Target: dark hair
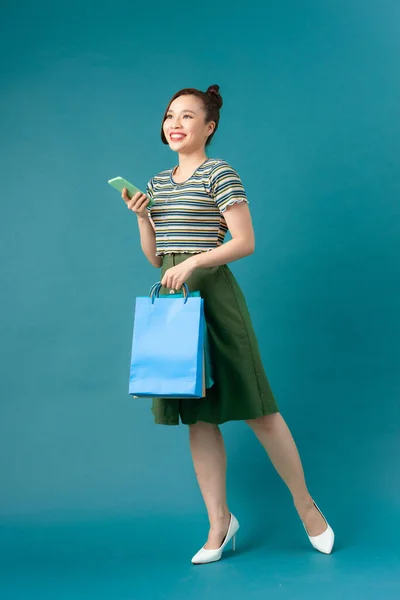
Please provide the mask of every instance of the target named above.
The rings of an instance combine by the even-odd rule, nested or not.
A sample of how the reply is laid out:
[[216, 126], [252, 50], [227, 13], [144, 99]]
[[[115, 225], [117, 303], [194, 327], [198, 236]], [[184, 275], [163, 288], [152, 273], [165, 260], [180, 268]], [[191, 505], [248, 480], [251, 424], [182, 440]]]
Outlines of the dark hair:
[[194, 95], [202, 100], [205, 111], [205, 122], [208, 123], [213, 120], [216, 125], [214, 131], [208, 138], [206, 142], [206, 146], [209, 145], [218, 127], [220, 116], [220, 110], [223, 104], [222, 98], [219, 92], [219, 85], [212, 85], [204, 92], [194, 88], [186, 88], [181, 90], [174, 95], [168, 105], [163, 118], [161, 128], [161, 139], [164, 144], [169, 145], [163, 131], [163, 126], [166, 119], [169, 108], [174, 100], [183, 95]]

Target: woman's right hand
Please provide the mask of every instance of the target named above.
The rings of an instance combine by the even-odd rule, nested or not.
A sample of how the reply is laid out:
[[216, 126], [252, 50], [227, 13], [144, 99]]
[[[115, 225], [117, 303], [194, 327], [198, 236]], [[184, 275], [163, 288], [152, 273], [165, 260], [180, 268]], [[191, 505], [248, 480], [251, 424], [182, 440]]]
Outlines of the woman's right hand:
[[149, 199], [146, 194], [138, 192], [131, 198], [128, 193], [127, 189], [125, 187], [122, 192], [122, 197], [126, 204], [128, 209], [134, 212], [137, 216], [142, 218], [148, 216], [147, 206], [149, 202]]

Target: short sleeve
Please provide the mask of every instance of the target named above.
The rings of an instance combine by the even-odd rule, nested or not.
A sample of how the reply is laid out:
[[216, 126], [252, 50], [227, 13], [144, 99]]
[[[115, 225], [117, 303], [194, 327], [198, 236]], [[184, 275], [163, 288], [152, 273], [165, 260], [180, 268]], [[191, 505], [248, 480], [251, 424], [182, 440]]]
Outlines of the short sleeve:
[[248, 202], [245, 190], [239, 175], [229, 164], [222, 160], [212, 171], [210, 175], [210, 188], [211, 196], [215, 201], [221, 213], [223, 213], [230, 205], [241, 202]]
[[[154, 190], [153, 183], [153, 179], [150, 179], [146, 187], [146, 194], [150, 200], [153, 200], [154, 196]], [[148, 216], [151, 217], [151, 207], [146, 209], [148, 210]]]

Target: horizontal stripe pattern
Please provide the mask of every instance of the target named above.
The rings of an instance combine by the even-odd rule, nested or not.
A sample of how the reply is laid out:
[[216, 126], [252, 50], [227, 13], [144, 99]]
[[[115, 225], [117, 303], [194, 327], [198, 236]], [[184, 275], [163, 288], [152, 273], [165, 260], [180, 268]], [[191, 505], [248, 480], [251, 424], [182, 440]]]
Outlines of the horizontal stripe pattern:
[[149, 210], [149, 215], [155, 224], [157, 255], [172, 253], [195, 253], [210, 250], [221, 245], [224, 241], [228, 228], [223, 214], [229, 205], [239, 202], [248, 202], [244, 188], [238, 173], [225, 161], [218, 159], [207, 159], [185, 183], [176, 183], [172, 177], [173, 169], [163, 171], [151, 179], [147, 186], [147, 195], [154, 200], [154, 204]]

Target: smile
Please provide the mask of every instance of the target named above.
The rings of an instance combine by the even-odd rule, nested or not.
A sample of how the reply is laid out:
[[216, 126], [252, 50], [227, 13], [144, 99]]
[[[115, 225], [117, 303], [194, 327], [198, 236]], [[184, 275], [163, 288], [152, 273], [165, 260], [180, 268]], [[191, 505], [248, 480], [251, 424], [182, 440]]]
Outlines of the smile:
[[183, 140], [186, 136], [185, 134], [171, 133], [170, 135], [170, 139], [173, 141], [178, 141]]

